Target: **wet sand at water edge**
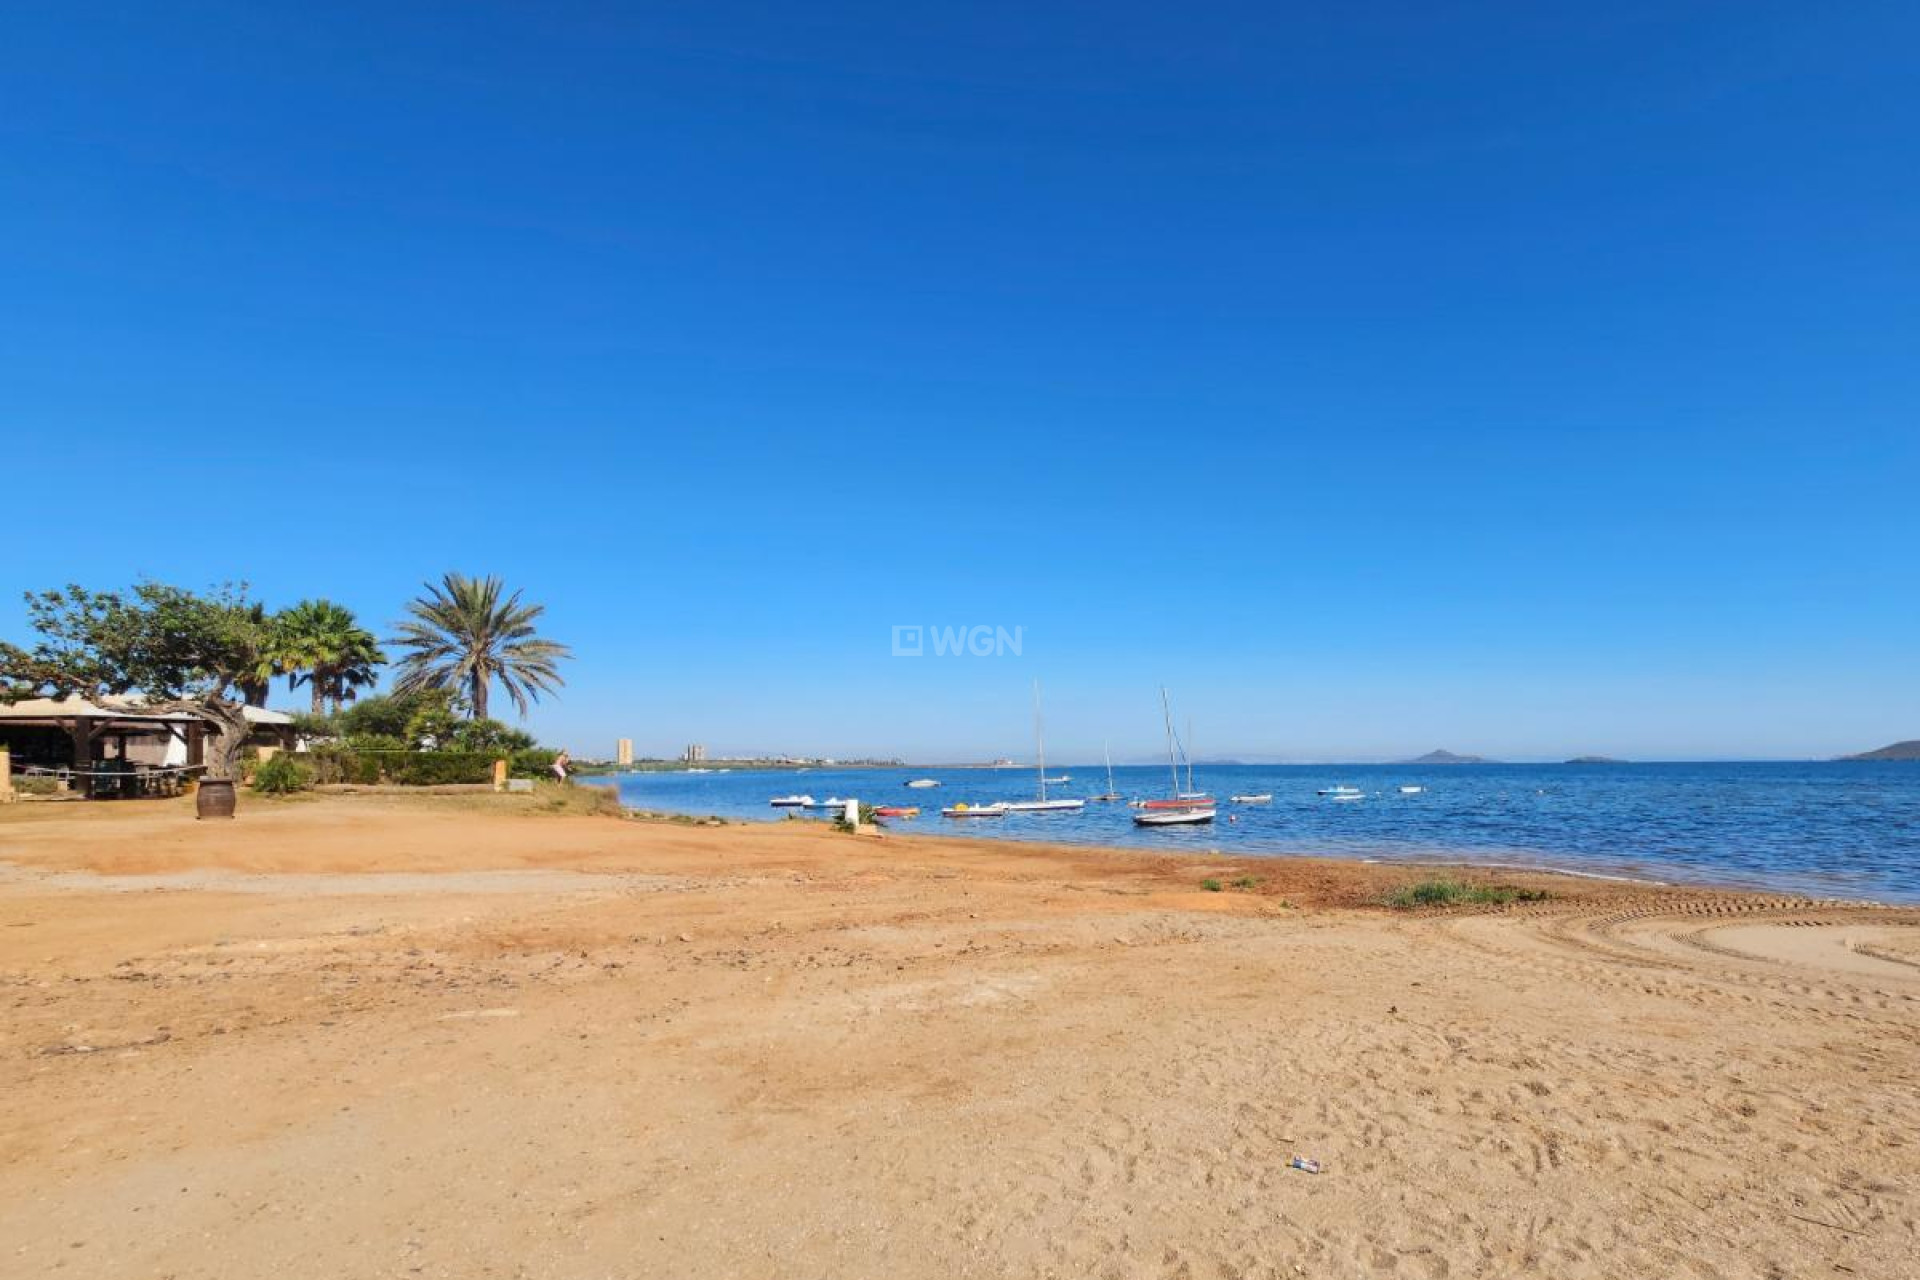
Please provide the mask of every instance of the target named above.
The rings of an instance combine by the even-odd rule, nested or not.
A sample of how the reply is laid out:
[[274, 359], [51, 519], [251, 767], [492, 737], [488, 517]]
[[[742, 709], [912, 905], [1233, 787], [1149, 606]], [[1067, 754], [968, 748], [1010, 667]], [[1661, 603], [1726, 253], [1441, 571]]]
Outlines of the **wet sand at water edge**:
[[1912, 1277], [1920, 1274], [1920, 911], [1522, 875], [1497, 879], [1551, 890], [1547, 901], [1408, 913], [1378, 903], [1419, 872], [1357, 862], [1171, 857], [1006, 843], [840, 835], [811, 823], [713, 827], [533, 813], [520, 798], [332, 797], [245, 805], [239, 822], [196, 825], [185, 802], [0, 807], [0, 1275], [87, 1277], [968, 1277]]

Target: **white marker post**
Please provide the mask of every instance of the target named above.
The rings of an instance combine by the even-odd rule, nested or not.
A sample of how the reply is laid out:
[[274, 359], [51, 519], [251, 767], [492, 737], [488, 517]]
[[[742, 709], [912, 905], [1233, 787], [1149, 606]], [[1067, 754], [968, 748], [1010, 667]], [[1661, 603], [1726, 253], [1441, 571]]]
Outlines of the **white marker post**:
[[849, 826], [857, 828], [859, 821], [859, 803], [857, 798], [851, 798], [846, 801], [844, 820]]

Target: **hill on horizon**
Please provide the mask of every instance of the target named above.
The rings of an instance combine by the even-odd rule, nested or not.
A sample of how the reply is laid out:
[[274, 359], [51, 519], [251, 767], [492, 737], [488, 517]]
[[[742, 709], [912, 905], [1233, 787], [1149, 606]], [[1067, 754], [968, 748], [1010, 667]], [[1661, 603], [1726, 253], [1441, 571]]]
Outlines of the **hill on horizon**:
[[1484, 757], [1458, 754], [1442, 749], [1437, 749], [1422, 756], [1403, 762], [1407, 764], [1422, 765], [1456, 765], [1494, 763]]
[[1913, 739], [1894, 743], [1876, 750], [1840, 757], [1842, 761], [1874, 761], [1887, 760], [1920, 761], [1920, 739]]

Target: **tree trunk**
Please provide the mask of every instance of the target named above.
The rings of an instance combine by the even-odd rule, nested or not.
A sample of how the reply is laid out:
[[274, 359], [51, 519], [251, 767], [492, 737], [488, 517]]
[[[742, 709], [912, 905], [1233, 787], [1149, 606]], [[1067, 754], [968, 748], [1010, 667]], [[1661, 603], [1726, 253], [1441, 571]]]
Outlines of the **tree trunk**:
[[488, 705], [489, 683], [484, 673], [475, 672], [471, 679], [471, 718], [475, 720], [485, 720], [488, 716]]
[[314, 716], [318, 717], [324, 714], [324, 684], [320, 672], [316, 670], [309, 675], [311, 694], [311, 712]]
[[237, 775], [239, 760], [249, 738], [251, 726], [245, 717], [243, 706], [225, 699], [210, 699], [191, 708], [200, 714], [208, 729], [204, 777], [219, 780], [231, 780]]

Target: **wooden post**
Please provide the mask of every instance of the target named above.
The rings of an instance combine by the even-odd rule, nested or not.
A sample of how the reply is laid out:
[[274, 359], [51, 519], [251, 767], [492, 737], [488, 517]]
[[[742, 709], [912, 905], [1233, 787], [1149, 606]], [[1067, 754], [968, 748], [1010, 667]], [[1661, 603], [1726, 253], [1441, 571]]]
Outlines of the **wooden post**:
[[4, 743], [0, 743], [0, 803], [9, 803], [15, 800], [15, 792], [12, 779], [10, 747]]
[[506, 790], [508, 770], [508, 761], [504, 759], [497, 759], [493, 764], [492, 775], [494, 792], [502, 792]]

